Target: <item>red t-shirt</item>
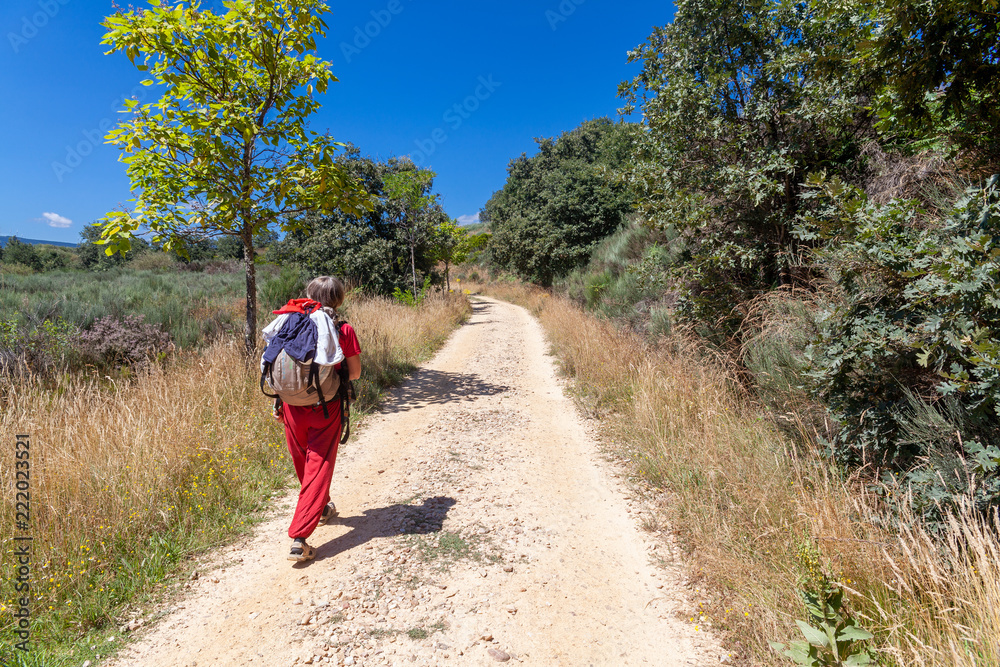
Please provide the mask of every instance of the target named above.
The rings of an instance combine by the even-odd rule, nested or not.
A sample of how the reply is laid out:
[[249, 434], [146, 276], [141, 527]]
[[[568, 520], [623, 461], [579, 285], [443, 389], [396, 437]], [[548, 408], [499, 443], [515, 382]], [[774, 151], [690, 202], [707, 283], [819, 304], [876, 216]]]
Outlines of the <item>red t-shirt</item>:
[[[339, 342], [340, 346], [346, 359], [358, 355], [362, 352], [361, 351], [358, 339], [356, 333], [351, 325], [346, 323], [340, 328]], [[340, 369], [341, 364], [337, 363], [334, 368]]]

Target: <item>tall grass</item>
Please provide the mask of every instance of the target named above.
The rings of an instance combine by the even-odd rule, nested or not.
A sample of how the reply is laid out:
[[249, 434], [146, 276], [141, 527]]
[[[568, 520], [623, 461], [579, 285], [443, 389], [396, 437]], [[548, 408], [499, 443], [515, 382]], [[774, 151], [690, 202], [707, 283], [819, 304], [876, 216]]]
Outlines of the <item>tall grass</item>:
[[[115, 634], [125, 608], [164, 583], [186, 557], [231, 539], [255, 520], [273, 492], [287, 485], [290, 473], [282, 429], [270, 416], [270, 402], [260, 394], [255, 363], [247, 370], [238, 339], [220, 339], [200, 351], [184, 351], [162, 366], [154, 364], [131, 381], [80, 375], [37, 381], [30, 378], [7, 388], [0, 417], [0, 439], [6, 459], [0, 466], [0, 546], [0, 663], [11, 661], [14, 598], [12, 540], [15, 534], [15, 482], [13, 444], [17, 433], [31, 436], [32, 577], [33, 645], [38, 665], [80, 664], [97, 653], [108, 653], [107, 634]], [[361, 340], [363, 370], [361, 407], [369, 407], [390, 382], [437, 347], [470, 311], [466, 299], [437, 297], [418, 309], [383, 300], [355, 300], [346, 307]]]
[[585, 313], [565, 299], [507, 284], [484, 287], [487, 294], [519, 303], [538, 313], [564, 367], [581, 393], [607, 417], [608, 440], [626, 454], [636, 474], [663, 491], [659, 496], [671, 527], [687, 553], [697, 599], [695, 609], [725, 634], [744, 664], [788, 664], [766, 642], [800, 638], [793, 620], [807, 617], [797, 592], [809, 574], [807, 554], [816, 554], [825, 572], [848, 591], [849, 604], [862, 626], [876, 633], [875, 647], [885, 665], [1000, 665], [1000, 520], [996, 515], [984, 521], [967, 508], [952, 517], [946, 537], [930, 534], [904, 509], [888, 512], [885, 497], [832, 469], [813, 444], [810, 422], [801, 423], [794, 439], [742, 387], [733, 368], [677, 334], [655, 346], [643, 338]]

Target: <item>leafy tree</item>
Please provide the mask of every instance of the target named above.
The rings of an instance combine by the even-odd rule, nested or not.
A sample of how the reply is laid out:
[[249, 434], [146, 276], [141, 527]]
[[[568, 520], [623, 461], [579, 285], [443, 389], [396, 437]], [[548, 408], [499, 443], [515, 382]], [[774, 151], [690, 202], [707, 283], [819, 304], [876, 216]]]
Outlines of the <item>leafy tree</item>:
[[39, 254], [32, 244], [25, 243], [21, 241], [15, 236], [11, 236], [8, 240], [3, 250], [3, 261], [8, 264], [19, 264], [30, 268], [35, 271], [42, 271], [43, 267], [41, 258]]
[[185, 254], [191, 239], [233, 235], [243, 242], [246, 277], [245, 345], [248, 356], [255, 350], [257, 298], [254, 235], [275, 225], [290, 231], [307, 209], [359, 211], [369, 204], [367, 196], [334, 159], [340, 145], [328, 136], [307, 132], [306, 120], [321, 104], [312, 94], [325, 92], [333, 77], [329, 65], [311, 53], [327, 28], [321, 17], [329, 8], [320, 0], [232, 0], [223, 15], [204, 9], [197, 0], [187, 6], [150, 0], [150, 9], [119, 12], [105, 20], [104, 44], [110, 45], [109, 53], [123, 52], [139, 70], [152, 73], [145, 85], [160, 84], [162, 93], [157, 101], [140, 106], [134, 99], [125, 103], [132, 116], [108, 133], [108, 141], [119, 146], [137, 197], [133, 210], [108, 214], [102, 235], [109, 253], [130, 249], [132, 231], [144, 226], [165, 249]]
[[387, 177], [414, 168], [409, 160], [391, 159], [384, 163], [361, 155], [356, 148], [350, 146], [338, 160], [373, 196], [374, 207], [358, 214], [336, 211], [328, 214], [310, 213], [302, 217], [299, 228], [287, 234], [283, 240], [273, 243], [268, 251], [268, 260], [280, 264], [295, 264], [314, 274], [328, 274], [342, 276], [352, 284], [375, 293], [390, 295], [397, 288], [412, 288], [412, 267], [424, 275], [432, 270], [433, 262], [426, 252], [426, 244], [418, 243], [411, 263], [408, 240], [398, 222], [403, 203], [388, 196], [384, 182]]
[[409, 247], [411, 263], [412, 294], [417, 295], [417, 286], [415, 258], [417, 245], [426, 239], [432, 227], [428, 213], [435, 202], [437, 196], [430, 193], [435, 174], [433, 171], [413, 168], [388, 175], [384, 180], [385, 196], [399, 205], [397, 223], [402, 231]]
[[965, 147], [990, 149], [995, 160], [1000, 154], [1000, 4], [995, 0], [879, 0], [875, 2], [852, 0], [846, 3], [831, 2], [832, 15], [846, 16], [853, 30], [861, 30], [857, 36], [858, 50], [849, 56], [868, 62], [873, 71], [879, 72], [883, 88], [879, 105], [885, 128], [901, 127], [906, 129], [937, 130], [950, 126], [950, 131]]
[[122, 265], [150, 247], [149, 243], [140, 237], [133, 236], [130, 241], [130, 249], [110, 255], [106, 254], [103, 247], [97, 243], [102, 239], [102, 226], [98, 223], [87, 225], [80, 232], [81, 240], [77, 247], [80, 260], [84, 268], [94, 271], [101, 271]]
[[431, 256], [435, 262], [444, 263], [446, 289], [450, 291], [450, 265], [464, 263], [470, 259], [473, 254], [484, 249], [490, 238], [490, 234], [473, 234], [467, 229], [458, 225], [456, 221], [451, 219], [446, 219], [438, 224], [432, 231], [431, 240]]
[[831, 445], [833, 455], [845, 466], [867, 465], [907, 473], [915, 497], [927, 513], [936, 513], [935, 504], [969, 492], [981, 510], [1000, 502], [1000, 261], [1000, 177], [995, 176], [982, 188], [971, 188], [941, 224], [915, 225], [922, 212], [913, 201], [894, 201], [882, 206], [871, 202], [859, 189], [845, 186], [837, 179], [812, 178], [811, 185], [829, 205], [799, 232], [823, 236], [831, 241], [821, 255], [841, 295], [837, 308], [829, 308], [821, 324], [821, 336], [808, 351], [815, 388], [841, 426]]
[[662, 230], [680, 229], [691, 253], [679, 282], [686, 285], [687, 312], [713, 320], [764, 290], [791, 283], [802, 247], [789, 231], [804, 207], [801, 184], [809, 173], [829, 166], [856, 172], [861, 143], [873, 134], [871, 115], [863, 109], [873, 90], [873, 73], [840, 57], [855, 47], [857, 36], [847, 17], [822, 16], [814, 5], [786, 0], [679, 0], [673, 22], [655, 29], [647, 41], [629, 54], [629, 62], [642, 62], [642, 73], [620, 87], [627, 113], [641, 105], [644, 131], [638, 135], [636, 160], [626, 177], [636, 192], [639, 210], [645, 223]]
[[630, 151], [629, 138], [634, 128], [605, 118], [586, 122], [556, 139], [535, 139], [539, 146], [538, 154], [530, 158], [524, 154], [509, 163], [507, 183], [492, 196], [481, 213], [481, 220], [490, 224], [493, 234], [488, 250], [493, 265], [537, 283], [547, 285], [555, 278], [585, 264], [597, 242], [612, 233], [622, 224], [632, 207], [633, 198], [629, 190], [616, 180], [614, 172], [628, 161]]

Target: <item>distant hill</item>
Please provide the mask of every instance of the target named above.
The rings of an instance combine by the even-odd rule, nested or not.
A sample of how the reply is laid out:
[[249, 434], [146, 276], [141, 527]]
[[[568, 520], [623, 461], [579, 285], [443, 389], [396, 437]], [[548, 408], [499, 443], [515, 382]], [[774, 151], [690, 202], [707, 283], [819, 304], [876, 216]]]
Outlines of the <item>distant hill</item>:
[[[20, 242], [36, 245], [40, 244], [76, 248], [78, 244], [76, 243], [61, 242], [55, 241], [42, 240], [17, 237]], [[0, 247], [4, 247], [12, 236], [0, 236]]]

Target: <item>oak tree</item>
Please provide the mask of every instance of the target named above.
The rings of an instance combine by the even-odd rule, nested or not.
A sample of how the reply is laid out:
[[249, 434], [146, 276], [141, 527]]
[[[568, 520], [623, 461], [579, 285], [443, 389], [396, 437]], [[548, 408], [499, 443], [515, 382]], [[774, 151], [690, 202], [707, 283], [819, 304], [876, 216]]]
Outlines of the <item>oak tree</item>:
[[361, 210], [370, 206], [369, 196], [334, 158], [341, 145], [329, 136], [307, 130], [307, 120], [321, 105], [314, 95], [324, 93], [334, 78], [329, 63], [315, 57], [316, 40], [327, 31], [322, 16], [328, 9], [323, 0], [226, 0], [224, 13], [203, 9], [200, 2], [169, 4], [150, 0], [148, 8], [117, 12], [105, 20], [107, 53], [123, 52], [139, 70], [150, 74], [143, 84], [157, 86], [158, 100], [140, 105], [137, 100], [126, 101], [127, 118], [107, 134], [107, 141], [118, 146], [136, 197], [131, 209], [107, 214], [102, 237], [108, 254], [129, 250], [132, 232], [148, 229], [154, 241], [184, 256], [191, 241], [229, 235], [242, 240], [246, 279], [245, 345], [248, 357], [255, 351], [257, 307], [254, 237], [269, 228], [293, 230], [306, 210]]

